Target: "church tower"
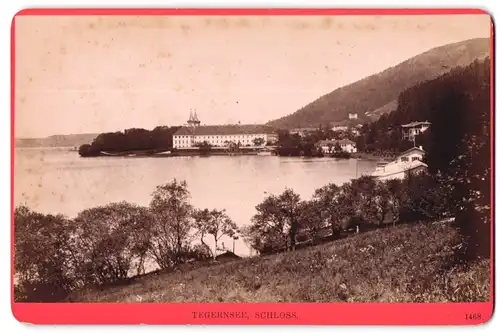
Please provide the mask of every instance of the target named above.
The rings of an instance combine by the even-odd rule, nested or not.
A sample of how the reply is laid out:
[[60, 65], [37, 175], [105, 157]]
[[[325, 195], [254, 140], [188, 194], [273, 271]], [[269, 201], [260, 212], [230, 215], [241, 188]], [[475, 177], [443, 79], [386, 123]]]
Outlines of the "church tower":
[[190, 113], [189, 120], [188, 118], [187, 124], [192, 127], [194, 127], [199, 126], [201, 122], [200, 121], [195, 110], [194, 115], [191, 109]]

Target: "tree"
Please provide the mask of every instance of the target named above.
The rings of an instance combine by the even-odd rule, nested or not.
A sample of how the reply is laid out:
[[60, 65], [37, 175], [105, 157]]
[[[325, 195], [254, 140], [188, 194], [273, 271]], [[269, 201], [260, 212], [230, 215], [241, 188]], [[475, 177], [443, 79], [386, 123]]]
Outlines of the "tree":
[[191, 240], [191, 234], [193, 226], [192, 217], [192, 207], [189, 202], [190, 195], [185, 181], [179, 182], [175, 179], [173, 181], [156, 187], [156, 190], [152, 193], [153, 197], [150, 203], [150, 209], [154, 216], [154, 220], [153, 231], [151, 239], [152, 246], [150, 250], [152, 256], [161, 268], [165, 268], [182, 263], [184, 261], [183, 254], [188, 247]]
[[211, 251], [213, 258], [215, 259], [217, 254], [216, 252], [218, 248], [218, 243], [223, 236], [234, 237], [237, 232], [237, 227], [224, 210], [217, 210], [215, 209], [211, 210], [206, 209], [202, 210], [197, 210], [193, 215], [195, 222], [195, 226], [201, 238], [201, 243], [206, 246], [207, 246], [203, 239], [206, 234], [211, 235], [214, 239], [215, 246], [213, 252]]
[[334, 152], [339, 153], [337, 152], [341, 152], [343, 151], [339, 143], [340, 142], [336, 142], [334, 148]]
[[259, 138], [254, 138], [253, 140], [253, 144], [256, 146], [262, 146], [266, 143], [265, 142], [264, 138], [263, 138], [257, 137]]
[[209, 153], [212, 149], [212, 145], [208, 142], [207, 141], [203, 141], [197, 145], [200, 152], [200, 153], [205, 154], [209, 154]]
[[272, 195], [267, 197], [264, 201], [256, 206], [257, 213], [251, 218], [252, 224], [247, 228], [243, 229], [242, 233], [244, 234], [246, 240], [250, 245], [261, 253], [265, 251], [284, 249], [288, 247], [288, 230], [287, 222], [283, 219], [282, 214], [279, 208], [279, 201], [276, 195]]
[[61, 215], [46, 215], [35, 212], [24, 206], [19, 206], [14, 211], [14, 274], [16, 278], [14, 300], [21, 302], [52, 302], [61, 300], [78, 284], [75, 272], [76, 260], [73, 256], [74, 248], [72, 233], [74, 226], [73, 222]]
[[313, 199], [316, 205], [320, 210], [319, 215], [322, 219], [327, 222], [331, 229], [332, 235], [336, 235], [341, 230], [342, 216], [342, 209], [340, 201], [340, 187], [332, 183], [331, 183], [316, 190], [313, 196]]
[[402, 181], [398, 179], [392, 179], [385, 181], [384, 186], [386, 187], [388, 199], [387, 203], [389, 208], [388, 212], [391, 216], [393, 224], [394, 224], [400, 220], [400, 215], [401, 209], [407, 193]]
[[278, 196], [278, 203], [280, 212], [282, 217], [286, 222], [288, 226], [290, 243], [291, 250], [295, 250], [296, 238], [297, 233], [299, 229], [299, 222], [298, 218], [300, 217], [300, 196], [290, 189], [286, 189], [283, 193]]
[[[263, 202], [256, 206], [257, 213], [252, 218], [252, 224], [249, 228], [245, 230], [247, 235], [247, 240], [254, 241], [256, 237], [262, 239], [259, 243], [261, 248], [264, 245], [272, 245], [272, 248], [277, 249], [284, 248], [290, 250], [294, 250], [295, 248], [297, 233], [299, 229], [300, 205], [300, 196], [290, 189], [286, 189], [283, 193], [277, 196], [273, 195], [267, 197]], [[258, 244], [253, 246], [259, 247]]]
[[325, 219], [323, 215], [323, 206], [316, 200], [309, 201], [304, 201], [300, 203], [299, 217], [298, 219], [300, 222], [300, 234], [305, 235], [309, 239], [310, 239], [314, 245], [321, 237], [321, 233], [325, 225]]
[[406, 221], [431, 220], [442, 218], [448, 216], [451, 208], [448, 195], [445, 186], [434, 176], [426, 174], [412, 175], [406, 180], [405, 185], [406, 186], [405, 195], [401, 204], [401, 216]]
[[206, 226], [207, 226], [207, 222], [211, 220], [211, 215], [210, 210], [206, 209], [199, 209], [193, 211], [192, 216], [194, 220], [194, 227], [197, 231], [197, 235], [200, 237], [200, 241], [202, 246], [206, 247], [210, 253], [210, 257], [215, 258], [214, 252], [212, 250], [205, 242], [204, 237], [208, 234]]
[[92, 149], [90, 144], [84, 144], [80, 146], [78, 152], [81, 157], [88, 157], [93, 155]]
[[78, 214], [75, 220], [75, 240], [78, 262], [77, 270], [83, 281], [88, 284], [105, 284], [120, 281], [127, 278], [134, 272], [139, 274], [144, 272], [144, 261], [150, 246], [151, 229], [153, 225], [153, 220], [147, 208], [138, 206], [124, 202], [119, 202], [84, 210]]
[[387, 191], [381, 182], [369, 176], [363, 176], [359, 178], [352, 180], [347, 184], [342, 187], [342, 201], [346, 204], [349, 211], [349, 217], [357, 216], [360, 219], [356, 220], [364, 223], [380, 225], [384, 220], [388, 211], [388, 196]]

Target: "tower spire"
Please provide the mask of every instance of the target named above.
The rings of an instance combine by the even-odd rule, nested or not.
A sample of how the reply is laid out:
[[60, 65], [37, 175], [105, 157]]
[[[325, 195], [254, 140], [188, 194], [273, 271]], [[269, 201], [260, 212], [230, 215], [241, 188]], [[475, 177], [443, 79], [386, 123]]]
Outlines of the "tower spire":
[[195, 111], [193, 115], [193, 111], [194, 110], [190, 109], [190, 114], [189, 119], [187, 123], [191, 126], [197, 126], [201, 123], [198, 118], [196, 111]]

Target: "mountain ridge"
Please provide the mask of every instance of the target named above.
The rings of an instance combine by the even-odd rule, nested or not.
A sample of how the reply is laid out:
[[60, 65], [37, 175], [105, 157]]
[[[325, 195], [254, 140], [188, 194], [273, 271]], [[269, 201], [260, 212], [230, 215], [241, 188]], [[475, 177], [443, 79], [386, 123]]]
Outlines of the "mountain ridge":
[[406, 89], [421, 82], [433, 79], [448, 72], [453, 68], [466, 66], [475, 61], [490, 55], [490, 38], [475, 38], [436, 47], [412, 57], [396, 65], [352, 83], [338, 88], [322, 96], [291, 114], [265, 123], [271, 127], [286, 129], [305, 127], [317, 127], [326, 123], [339, 125], [349, 123], [348, 117], [349, 113], [358, 113], [357, 124], [377, 119], [380, 115], [394, 110], [397, 106], [397, 100], [400, 93]]

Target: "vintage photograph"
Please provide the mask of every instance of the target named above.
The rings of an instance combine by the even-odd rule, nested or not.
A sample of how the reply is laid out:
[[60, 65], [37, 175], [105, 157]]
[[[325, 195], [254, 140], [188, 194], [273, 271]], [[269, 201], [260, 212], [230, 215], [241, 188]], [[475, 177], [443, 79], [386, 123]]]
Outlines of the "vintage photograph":
[[485, 302], [490, 300], [492, 232], [492, 21], [487, 13], [462, 15], [340, 15], [336, 16], [210, 15], [24, 15], [16, 17], [13, 41], [14, 100], [13, 297], [15, 302], [101, 303], [256, 302]]

